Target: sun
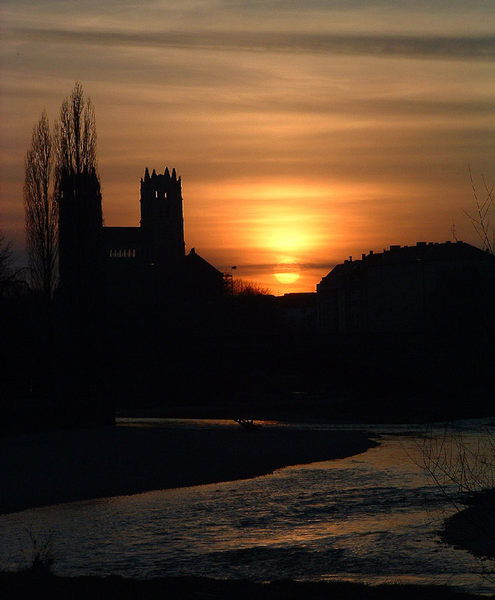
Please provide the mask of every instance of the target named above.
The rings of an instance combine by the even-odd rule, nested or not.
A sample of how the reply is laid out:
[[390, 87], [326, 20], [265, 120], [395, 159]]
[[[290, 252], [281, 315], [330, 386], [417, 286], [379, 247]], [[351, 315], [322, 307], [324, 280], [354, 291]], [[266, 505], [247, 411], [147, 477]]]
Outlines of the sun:
[[287, 284], [291, 284], [297, 281], [300, 277], [299, 273], [295, 272], [276, 272], [275, 271], [274, 276], [280, 283]]
[[298, 280], [300, 276], [299, 269], [298, 265], [290, 259], [285, 259], [276, 266], [273, 274], [276, 280], [283, 284], [290, 284], [294, 283]]

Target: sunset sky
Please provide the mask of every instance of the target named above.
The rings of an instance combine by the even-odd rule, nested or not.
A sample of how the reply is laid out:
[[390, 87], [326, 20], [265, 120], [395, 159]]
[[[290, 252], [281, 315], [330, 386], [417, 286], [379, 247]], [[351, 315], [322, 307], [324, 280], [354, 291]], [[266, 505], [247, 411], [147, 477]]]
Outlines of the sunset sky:
[[[139, 225], [139, 180], [146, 167], [162, 172], [167, 165], [182, 175], [186, 243], [224, 272], [236, 264], [236, 276], [259, 282], [276, 293], [312, 290], [333, 265], [347, 258], [395, 244], [451, 240], [454, 223], [458, 239], [478, 243], [463, 209], [472, 209], [468, 165], [481, 189], [481, 176], [495, 183], [495, 0], [305, 0], [40, 0], [4, 0], [0, 9], [0, 79], [1, 155], [0, 226], [14, 242], [18, 260], [23, 261], [23, 165], [33, 126], [44, 107], [53, 122], [61, 102], [79, 79], [95, 105], [104, 216], [106, 225]], [[288, 271], [297, 272], [291, 277], [273, 276]]]

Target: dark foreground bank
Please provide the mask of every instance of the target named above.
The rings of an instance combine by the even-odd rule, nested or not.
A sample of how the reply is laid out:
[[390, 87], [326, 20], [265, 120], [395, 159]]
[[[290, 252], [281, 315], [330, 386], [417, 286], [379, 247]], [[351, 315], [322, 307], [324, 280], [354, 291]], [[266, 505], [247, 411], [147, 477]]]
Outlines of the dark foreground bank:
[[445, 521], [441, 537], [444, 542], [469, 551], [474, 555], [483, 559], [491, 559], [491, 563], [486, 568], [493, 573], [493, 561], [495, 557], [495, 489], [488, 489], [473, 495], [468, 501], [468, 506]]
[[0, 573], [0, 589], [3, 598], [18, 598], [27, 597], [62, 599], [98, 599], [119, 598], [120, 600], [135, 599], [161, 598], [186, 600], [193, 599], [227, 599], [288, 600], [294, 599], [315, 600], [323, 599], [340, 600], [376, 600], [380, 599], [423, 600], [469, 600], [495, 598], [460, 592], [444, 586], [388, 585], [370, 586], [361, 584], [341, 582], [307, 582], [281, 581], [262, 584], [244, 581], [217, 580], [201, 578], [163, 578], [147, 580], [127, 579], [115, 576], [104, 578], [89, 577], [67, 578], [47, 576], [41, 578], [24, 573]]
[[147, 491], [248, 478], [269, 473], [284, 466], [341, 458], [361, 453], [377, 444], [361, 432], [319, 431], [262, 428], [254, 431], [247, 431], [237, 428], [193, 429], [164, 427], [154, 428], [121, 426], [101, 428], [57, 431], [0, 438], [0, 468], [1, 478], [0, 513], [16, 512], [28, 508], [86, 499], [132, 494]]

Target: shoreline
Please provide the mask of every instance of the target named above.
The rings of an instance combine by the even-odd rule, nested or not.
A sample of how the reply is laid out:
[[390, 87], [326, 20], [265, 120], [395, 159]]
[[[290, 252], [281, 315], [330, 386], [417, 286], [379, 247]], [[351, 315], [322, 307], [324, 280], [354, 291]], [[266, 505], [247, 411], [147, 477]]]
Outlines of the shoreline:
[[1, 476], [0, 515], [48, 505], [167, 489], [245, 479], [268, 474], [287, 466], [343, 458], [362, 453], [378, 444], [362, 431], [325, 431], [261, 428], [255, 431], [244, 431], [239, 427], [194, 429], [190, 428], [157, 427], [149, 428], [118, 425], [114, 427], [52, 431], [48, 432], [4, 437], [0, 439], [0, 470]]
[[429, 586], [391, 583], [375, 585], [342, 581], [326, 582], [307, 582], [288, 580], [259, 583], [243, 580], [221, 580], [199, 577], [178, 577], [158, 578], [146, 580], [124, 578], [119, 576], [99, 577], [78, 577], [72, 578], [47, 575], [40, 577], [28, 572], [12, 573], [0, 572], [0, 584], [7, 598], [34, 597], [66, 598], [81, 599], [90, 597], [101, 598], [117, 597], [122, 600], [139, 598], [148, 599], [163, 597], [180, 600], [198, 600], [206, 598], [221, 600], [229, 600], [233, 598], [249, 600], [256, 598], [261, 600], [318, 600], [329, 598], [336, 600], [394, 600], [399, 597], [403, 600], [422, 600], [426, 598], [438, 600], [481, 600], [494, 597], [461, 591], [447, 586]]
[[495, 494], [495, 488], [475, 492], [468, 501], [467, 506], [445, 520], [442, 527], [441, 539], [452, 546], [466, 550], [475, 556], [483, 560], [488, 559], [492, 562], [495, 558], [495, 527], [493, 523]]

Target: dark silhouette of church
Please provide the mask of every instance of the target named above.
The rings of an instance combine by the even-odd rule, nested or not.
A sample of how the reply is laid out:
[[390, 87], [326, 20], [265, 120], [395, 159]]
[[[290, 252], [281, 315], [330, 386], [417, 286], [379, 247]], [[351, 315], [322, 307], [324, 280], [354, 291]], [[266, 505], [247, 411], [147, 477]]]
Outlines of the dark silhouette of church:
[[146, 167], [144, 178], [140, 182], [140, 202], [141, 214], [140, 227], [103, 227], [103, 249], [107, 295], [120, 296], [131, 293], [142, 297], [151, 296], [161, 301], [179, 299], [192, 294], [196, 297], [209, 298], [221, 295], [223, 287], [223, 274], [196, 253], [193, 248], [186, 256], [185, 250], [182, 188], [181, 177], [177, 176], [174, 168], [171, 174], [167, 166], [163, 174], [157, 174], [154, 169], [151, 175]]
[[[103, 227], [101, 196], [98, 185], [86, 178], [87, 193], [80, 193], [78, 198], [67, 192], [63, 193], [60, 203], [60, 278], [61, 288], [72, 303], [80, 303], [83, 297], [88, 304], [88, 290], [97, 291], [113, 309], [126, 307], [131, 309], [137, 305], [180, 301], [193, 297], [197, 300], [219, 297], [223, 290], [223, 274], [195, 252], [194, 247], [186, 256], [185, 251], [182, 188], [181, 177], [178, 177], [174, 168], [171, 174], [167, 166], [163, 174], [157, 174], [154, 169], [150, 176], [148, 168], [140, 183], [140, 198], [141, 218], [139, 227]], [[80, 190], [85, 188], [80, 183], [75, 187]]]
[[181, 178], [177, 178], [175, 168], [170, 175], [168, 167], [163, 174], [157, 174], [154, 169], [151, 177], [147, 168], [143, 179], [141, 179], [140, 196], [141, 216], [140, 227], [103, 227], [103, 237], [105, 261], [111, 270], [116, 270], [116, 265], [124, 263], [128, 269], [134, 262], [141, 268], [146, 267], [157, 272], [162, 276], [171, 276], [182, 270], [185, 250], [182, 203]]

